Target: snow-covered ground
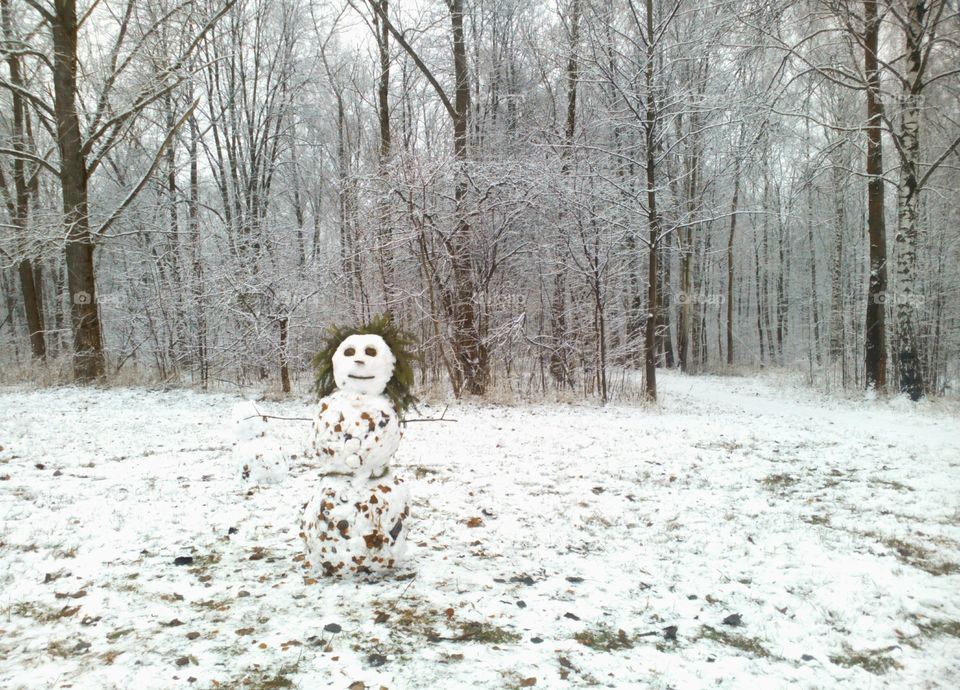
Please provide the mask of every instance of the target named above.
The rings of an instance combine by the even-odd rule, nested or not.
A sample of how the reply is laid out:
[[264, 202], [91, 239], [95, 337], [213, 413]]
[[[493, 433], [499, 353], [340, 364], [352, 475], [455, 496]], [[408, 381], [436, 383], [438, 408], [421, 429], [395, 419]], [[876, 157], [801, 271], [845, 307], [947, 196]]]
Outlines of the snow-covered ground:
[[[241, 483], [226, 438], [234, 396], [178, 391], [55, 389], [0, 393], [0, 688], [286, 688], [722, 687], [899, 688], [954, 687], [960, 674], [960, 420], [935, 404], [825, 399], [809, 391], [752, 379], [663, 376], [660, 407], [568, 405], [450, 406], [455, 423], [411, 423], [395, 460], [395, 471], [411, 479], [415, 501], [407, 562], [395, 579], [329, 582], [305, 572], [297, 519], [309, 492], [310, 469], [297, 459], [289, 480], [253, 489]], [[308, 437], [309, 423], [272, 420], [272, 432], [293, 450]], [[260, 403], [264, 413], [309, 416], [307, 403]]]

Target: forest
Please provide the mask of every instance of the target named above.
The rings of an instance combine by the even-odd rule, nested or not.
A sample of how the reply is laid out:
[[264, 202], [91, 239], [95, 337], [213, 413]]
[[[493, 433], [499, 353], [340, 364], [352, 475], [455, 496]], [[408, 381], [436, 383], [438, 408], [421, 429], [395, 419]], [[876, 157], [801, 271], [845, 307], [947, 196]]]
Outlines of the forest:
[[960, 370], [960, 9], [949, 0], [715, 0], [406, 0], [0, 0], [3, 64], [0, 70], [0, 381], [145, 381], [192, 385], [255, 384], [287, 391], [311, 384], [310, 360], [331, 323], [359, 323], [385, 313], [419, 343], [418, 383], [460, 395], [556, 393], [602, 400], [628, 396], [657, 399], [657, 369], [731, 374], [777, 367], [800, 373], [812, 386], [922, 396], [954, 395]]

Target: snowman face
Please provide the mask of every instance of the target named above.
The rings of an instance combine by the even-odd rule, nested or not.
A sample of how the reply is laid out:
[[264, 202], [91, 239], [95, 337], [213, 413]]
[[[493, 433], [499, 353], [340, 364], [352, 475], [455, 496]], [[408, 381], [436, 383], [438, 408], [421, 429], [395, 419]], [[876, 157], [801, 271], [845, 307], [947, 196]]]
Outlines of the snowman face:
[[339, 389], [344, 391], [372, 395], [382, 395], [393, 374], [396, 358], [383, 339], [377, 335], [350, 335], [339, 345], [332, 359], [334, 379]]

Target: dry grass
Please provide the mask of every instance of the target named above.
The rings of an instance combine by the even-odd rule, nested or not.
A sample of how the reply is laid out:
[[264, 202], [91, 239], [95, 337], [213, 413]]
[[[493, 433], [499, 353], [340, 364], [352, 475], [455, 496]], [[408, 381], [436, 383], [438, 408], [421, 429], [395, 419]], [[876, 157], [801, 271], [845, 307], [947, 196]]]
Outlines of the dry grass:
[[918, 568], [936, 576], [942, 576], [960, 573], [960, 564], [939, 559], [934, 551], [917, 542], [909, 542], [902, 539], [880, 535], [874, 532], [868, 532], [863, 535], [875, 539], [895, 553], [899, 560], [905, 564]]
[[593, 630], [585, 630], [575, 634], [574, 639], [583, 645], [597, 651], [611, 651], [631, 649], [635, 646], [635, 638], [626, 634], [622, 629], [614, 630], [604, 625]]
[[844, 642], [842, 654], [830, 655], [830, 661], [834, 664], [845, 667], [859, 667], [875, 675], [883, 675], [889, 670], [902, 668], [902, 664], [886, 654], [896, 648], [894, 647], [870, 650], [854, 650]]
[[707, 626], [706, 625], [701, 627], [699, 635], [696, 639], [707, 639], [737, 649], [752, 657], [762, 659], [771, 658], [773, 655], [766, 649], [758, 638], [752, 638]]

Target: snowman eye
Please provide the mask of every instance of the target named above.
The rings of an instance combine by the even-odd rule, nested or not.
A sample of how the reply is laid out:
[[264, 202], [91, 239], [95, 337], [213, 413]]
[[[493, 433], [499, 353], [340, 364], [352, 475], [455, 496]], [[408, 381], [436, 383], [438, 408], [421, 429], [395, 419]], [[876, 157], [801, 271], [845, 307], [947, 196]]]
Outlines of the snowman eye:
[[355, 353], [355, 349], [351, 347], [350, 347], [345, 350], [344, 351], [344, 356], [349, 357], [353, 357]]
[[377, 354], [377, 350], [373, 347], [367, 347], [365, 350], [365, 354], [371, 357], [375, 357]]

